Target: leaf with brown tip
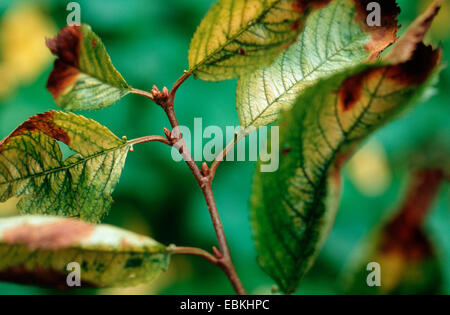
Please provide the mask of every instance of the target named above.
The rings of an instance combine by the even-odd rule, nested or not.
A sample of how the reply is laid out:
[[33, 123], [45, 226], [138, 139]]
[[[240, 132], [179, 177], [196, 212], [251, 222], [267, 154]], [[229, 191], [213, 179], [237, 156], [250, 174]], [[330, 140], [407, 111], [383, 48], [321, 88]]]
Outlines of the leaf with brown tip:
[[58, 106], [68, 110], [91, 110], [103, 108], [112, 105], [123, 97], [131, 92], [131, 89], [121, 75], [114, 67], [104, 45], [98, 36], [91, 30], [90, 26], [84, 24], [80, 26], [66, 26], [54, 39], [47, 39], [46, 43], [52, 53], [58, 57], [55, 61], [53, 69], [48, 79], [47, 88], [51, 93]]
[[435, 0], [422, 15], [415, 19], [415, 21], [411, 24], [403, 35], [384, 59], [387, 62], [396, 63], [405, 62], [411, 58], [418, 44], [422, 42], [427, 32], [431, 25], [433, 20], [438, 13], [441, 7], [442, 0]]
[[[66, 216], [76, 216], [88, 221], [97, 222], [108, 212], [112, 202], [111, 195], [120, 177], [130, 145], [111, 133], [108, 129], [96, 122], [79, 115], [54, 111], [50, 111], [32, 117], [17, 128], [7, 137], [0, 142], [0, 203], [14, 197], [21, 197], [17, 207], [24, 213], [52, 214]], [[67, 145], [74, 153], [64, 160], [58, 141]]]

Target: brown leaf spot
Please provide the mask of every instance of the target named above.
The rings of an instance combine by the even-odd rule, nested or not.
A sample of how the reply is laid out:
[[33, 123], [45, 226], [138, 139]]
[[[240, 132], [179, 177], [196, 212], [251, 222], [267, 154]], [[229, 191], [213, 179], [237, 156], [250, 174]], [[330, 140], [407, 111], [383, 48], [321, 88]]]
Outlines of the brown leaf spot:
[[[66, 282], [67, 275], [59, 271], [38, 266], [31, 270], [29, 270], [24, 266], [18, 266], [14, 267], [11, 267], [0, 272], [0, 280], [10, 282], [47, 287], [56, 288], [60, 290], [71, 289]], [[90, 282], [82, 281], [82, 287], [98, 287]]]
[[407, 86], [415, 85], [419, 85], [426, 81], [429, 76], [439, 63], [441, 59], [442, 53], [441, 49], [433, 50], [432, 46], [427, 46], [422, 43], [420, 43], [416, 48], [411, 59], [408, 61], [394, 66], [390, 66], [388, 71], [386, 77], [392, 80]]
[[92, 46], [95, 47], [97, 46], [97, 42], [94, 38], [92, 41]]
[[65, 89], [73, 84], [76, 80], [80, 71], [76, 68], [65, 63], [60, 59], [56, 59], [54, 65], [54, 67], [48, 79], [46, 87], [51, 93], [55, 100], [63, 93]]
[[356, 105], [362, 94], [362, 89], [365, 83], [373, 76], [384, 74], [385, 79], [398, 83], [404, 86], [413, 86], [422, 84], [429, 77], [431, 73], [437, 66], [441, 59], [442, 53], [440, 49], [434, 51], [431, 46], [427, 46], [420, 42], [416, 49], [411, 60], [401, 64], [369, 69], [363, 71], [345, 80], [342, 84], [339, 90], [339, 100], [340, 108], [344, 111], [350, 110]]
[[283, 156], [285, 156], [289, 154], [292, 150], [289, 146], [288, 148], [281, 149], [283, 150], [281, 152]]
[[74, 67], [78, 67], [79, 63], [79, 57], [81, 48], [82, 36], [81, 27], [73, 25], [74, 26], [67, 26], [61, 30], [57, 36], [52, 39], [46, 39], [46, 43], [51, 52], [55, 55], [65, 63]]
[[338, 94], [339, 100], [339, 104], [342, 111], [347, 111], [353, 108], [361, 98], [363, 86], [367, 79], [377, 71], [374, 69], [367, 69], [363, 71], [346, 79], [342, 84], [339, 90]]
[[302, 14], [306, 12], [309, 9], [315, 10], [320, 9], [328, 5], [331, 1], [332, 0], [297, 0], [292, 3], [292, 8], [296, 11]]
[[11, 138], [19, 136], [28, 131], [35, 132], [41, 132], [48, 136], [52, 138], [60, 141], [69, 146], [70, 138], [64, 129], [54, 124], [53, 119], [56, 112], [51, 111], [36, 115], [35, 115], [15, 129], [9, 136], [0, 142], [0, 153], [1, 153], [3, 145], [7, 143]]
[[304, 25], [304, 21], [306, 20], [301, 19], [303, 20], [297, 20], [291, 24], [291, 28], [294, 32], [295, 31], [302, 29]]
[[47, 84], [47, 88], [52, 94], [55, 99], [59, 97], [66, 87], [70, 86], [75, 80], [79, 72], [78, 68], [79, 66], [79, 58], [81, 47], [82, 37], [81, 26], [66, 26], [55, 38], [46, 40], [46, 44], [53, 54], [59, 58], [55, 62], [54, 67], [49, 77]]
[[4, 242], [11, 245], [20, 244], [27, 246], [31, 250], [43, 249], [46, 250], [54, 250], [66, 248], [78, 243], [83, 239], [90, 236], [94, 230], [94, 226], [81, 221], [69, 219], [62, 219], [58, 221], [42, 225], [36, 225], [26, 224], [6, 230], [3, 235]]
[[396, 41], [397, 32], [400, 27], [398, 24], [398, 17], [400, 10], [395, 0], [386, 0], [381, 3], [381, 26], [369, 26], [367, 23], [367, 18], [370, 13], [371, 12], [366, 10], [369, 3], [374, 1], [372, 0], [355, 0], [356, 10], [356, 16], [355, 18], [356, 22], [360, 23], [362, 29], [368, 33], [370, 33], [372, 39], [366, 45], [366, 51], [371, 54], [370, 59], [378, 57], [381, 52]]

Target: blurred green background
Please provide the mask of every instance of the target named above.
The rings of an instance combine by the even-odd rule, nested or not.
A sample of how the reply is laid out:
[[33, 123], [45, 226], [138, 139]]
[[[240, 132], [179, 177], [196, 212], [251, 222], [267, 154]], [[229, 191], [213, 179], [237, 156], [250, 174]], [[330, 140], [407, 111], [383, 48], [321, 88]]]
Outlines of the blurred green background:
[[[431, 98], [419, 104], [399, 119], [378, 131], [345, 168], [342, 202], [333, 230], [314, 267], [305, 278], [297, 294], [339, 294], [342, 271], [363, 238], [396, 208], [403, 195], [410, 171], [410, 158], [419, 150], [425, 154], [422, 144], [437, 141], [448, 148], [450, 139], [450, 67], [443, 72]], [[200, 21], [214, 0], [117, 0], [99, 1], [80, 1], [82, 22], [89, 24], [103, 40], [115, 66], [133, 87], [150, 90], [153, 84], [171, 86], [187, 67], [187, 55], [190, 39]], [[113, 195], [115, 202], [105, 222], [148, 235], [165, 244], [190, 245], [207, 249], [216, 244], [214, 232], [200, 191], [185, 164], [174, 162], [170, 156], [170, 149], [157, 142], [138, 146], [129, 156], [119, 184]], [[44, 45], [44, 37], [53, 37], [66, 23], [68, 1], [54, 0], [20, 1], [0, 0], [0, 138], [7, 136], [15, 127], [34, 114], [57, 108], [45, 87], [53, 58]], [[226, 162], [219, 168], [214, 185], [216, 198], [236, 267], [249, 293], [270, 293], [274, 282], [258, 268], [250, 231], [248, 208], [254, 162]], [[234, 293], [225, 276], [219, 269], [200, 258], [175, 256], [169, 270], [152, 283], [133, 288], [90, 291], [76, 291], [81, 293], [144, 294], [229, 294]], [[235, 81], [211, 83], [190, 79], [182, 87], [177, 95], [176, 108], [180, 123], [192, 127], [195, 117], [203, 117], [203, 125], [238, 125], [235, 103]], [[101, 111], [80, 113], [101, 122], [119, 136], [126, 135], [129, 139], [151, 134], [161, 134], [162, 128], [169, 125], [161, 109], [144, 98], [132, 95]], [[436, 249], [442, 271], [442, 293], [450, 293], [450, 185], [444, 184], [424, 226]], [[444, 6], [430, 33], [429, 40], [444, 47], [444, 61], [450, 56], [449, 3], [445, 1]], [[400, 23], [407, 26], [430, 1], [398, 0], [402, 9]], [[30, 294], [55, 292], [45, 289], [0, 282], [0, 294]], [[0, 216], [15, 215], [15, 199], [0, 205]]]

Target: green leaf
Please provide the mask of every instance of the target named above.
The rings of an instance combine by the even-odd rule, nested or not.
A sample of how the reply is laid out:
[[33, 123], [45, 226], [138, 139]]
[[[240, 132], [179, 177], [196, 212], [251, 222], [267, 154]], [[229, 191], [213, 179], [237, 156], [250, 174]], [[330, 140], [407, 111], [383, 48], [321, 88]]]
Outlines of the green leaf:
[[[21, 125], [7, 137], [0, 142], [0, 203], [14, 196], [23, 196], [17, 206], [23, 213], [52, 214], [66, 216], [78, 216], [87, 221], [98, 222], [108, 211], [112, 202], [111, 194], [119, 179], [130, 145], [125, 141], [118, 138], [107, 129], [94, 121], [75, 114], [52, 111], [32, 117]], [[62, 153], [58, 141], [64, 143], [75, 153], [63, 160]]]
[[65, 289], [70, 289], [66, 282], [67, 278], [72, 279], [68, 274], [73, 271], [73, 265], [67, 265], [74, 262], [80, 264], [81, 288], [91, 287], [130, 286], [150, 281], [168, 267], [170, 258], [167, 248], [149, 237], [139, 235], [108, 225], [92, 225], [78, 220], [47, 216], [23, 216], [0, 219], [0, 280], [30, 284], [45, 285]]
[[311, 1], [295, 0], [220, 0], [213, 5], [199, 26], [191, 42], [189, 54], [189, 62], [190, 70], [202, 80], [215, 81], [231, 79], [264, 65], [270, 64], [279, 52], [291, 45], [300, 31], [306, 17], [311, 11], [326, 5], [330, 0]]
[[272, 173], [262, 173], [257, 169], [251, 201], [251, 219], [260, 265], [280, 286], [283, 291], [289, 293], [295, 291], [301, 279], [308, 270], [331, 229], [339, 202], [340, 189], [340, 167], [360, 142], [372, 132], [414, 101], [420, 96], [431, 81], [430, 76], [437, 73], [441, 52], [419, 43], [410, 61], [404, 63], [389, 65], [369, 65], [346, 71], [323, 80], [306, 90], [298, 99], [292, 109], [283, 113], [280, 122], [280, 148], [282, 152], [279, 163], [279, 169]]
[[343, 0], [333, 0], [328, 6], [311, 14], [307, 20], [303, 31], [296, 42], [287, 50], [281, 53], [271, 65], [240, 77], [237, 86], [237, 107], [240, 123], [244, 128], [268, 125], [277, 119], [281, 109], [288, 109], [292, 106], [296, 99], [308, 86], [312, 85], [320, 79], [353, 67], [370, 58], [376, 58], [380, 52], [395, 41], [397, 29], [397, 17], [400, 11], [394, 0], [384, 1], [382, 9], [381, 26], [368, 27], [366, 21], [368, 12], [366, 10], [367, 1]]
[[47, 83], [47, 88], [51, 93], [57, 105], [67, 110], [91, 110], [103, 108], [112, 105], [118, 101], [124, 96], [131, 92], [131, 88], [125, 81], [118, 71], [114, 67], [104, 45], [100, 39], [91, 29], [89, 25], [82, 25], [80, 26], [67, 26], [53, 39], [47, 40], [47, 45], [53, 54], [57, 56], [54, 66]]

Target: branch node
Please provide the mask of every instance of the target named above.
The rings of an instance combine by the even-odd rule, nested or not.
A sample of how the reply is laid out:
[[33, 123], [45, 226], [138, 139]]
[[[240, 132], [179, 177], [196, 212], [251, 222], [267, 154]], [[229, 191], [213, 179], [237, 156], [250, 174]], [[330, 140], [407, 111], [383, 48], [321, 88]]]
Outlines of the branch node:
[[155, 84], [152, 88], [152, 97], [155, 103], [159, 105], [164, 108], [166, 108], [169, 104], [170, 103], [169, 100], [170, 93], [166, 87], [163, 87], [162, 93]]
[[163, 128], [164, 133], [166, 137], [169, 141], [172, 141], [173, 140], [172, 133], [168, 128]]
[[212, 248], [214, 255], [217, 259], [221, 259], [223, 258], [223, 254], [218, 250], [216, 246], [212, 246]]

